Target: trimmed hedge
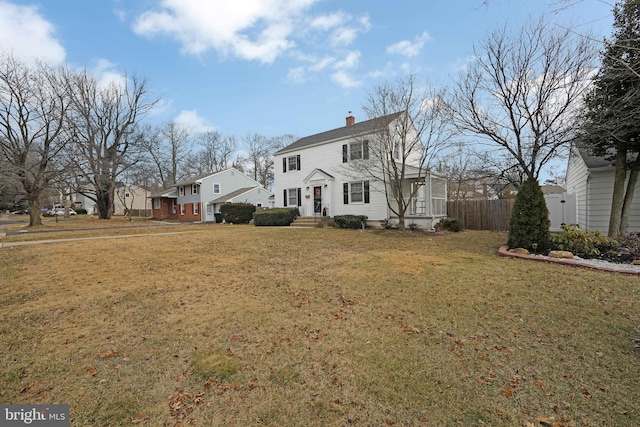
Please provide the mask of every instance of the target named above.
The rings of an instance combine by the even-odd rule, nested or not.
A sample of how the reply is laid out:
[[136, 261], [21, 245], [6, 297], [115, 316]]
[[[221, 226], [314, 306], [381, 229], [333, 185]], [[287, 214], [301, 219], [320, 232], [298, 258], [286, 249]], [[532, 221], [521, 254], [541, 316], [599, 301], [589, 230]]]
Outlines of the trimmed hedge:
[[299, 214], [299, 210], [296, 206], [295, 208], [276, 208], [263, 210], [253, 213], [254, 225], [259, 226], [289, 226]]
[[335, 227], [341, 228], [352, 229], [362, 229], [362, 224], [364, 221], [366, 227], [367, 216], [363, 215], [338, 215], [333, 217]]
[[251, 204], [243, 203], [227, 203], [229, 204], [224, 204], [220, 207], [220, 211], [223, 221], [228, 223], [239, 224], [248, 224], [251, 220], [255, 211], [255, 206]]

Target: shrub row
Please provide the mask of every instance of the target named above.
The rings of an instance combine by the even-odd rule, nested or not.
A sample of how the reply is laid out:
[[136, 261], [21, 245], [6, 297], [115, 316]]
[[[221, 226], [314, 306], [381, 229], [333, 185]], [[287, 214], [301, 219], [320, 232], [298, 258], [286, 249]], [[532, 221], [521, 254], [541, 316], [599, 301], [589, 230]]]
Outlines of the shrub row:
[[617, 250], [620, 246], [619, 242], [606, 236], [598, 230], [594, 232], [579, 229], [579, 225], [575, 224], [561, 225], [562, 232], [551, 233], [549, 239], [549, 247], [553, 250], [563, 250], [571, 252], [575, 255], [586, 257], [603, 254], [609, 251]]
[[358, 229], [363, 228], [363, 221], [366, 228], [367, 216], [363, 215], [338, 215], [333, 217], [335, 227], [341, 228], [352, 229]]
[[224, 204], [220, 207], [220, 211], [222, 218], [225, 222], [236, 224], [248, 224], [251, 220], [255, 211], [255, 206], [251, 204], [243, 203], [227, 203], [229, 204]]
[[295, 208], [276, 208], [255, 212], [253, 216], [255, 226], [289, 226], [299, 214], [299, 210], [296, 206]]

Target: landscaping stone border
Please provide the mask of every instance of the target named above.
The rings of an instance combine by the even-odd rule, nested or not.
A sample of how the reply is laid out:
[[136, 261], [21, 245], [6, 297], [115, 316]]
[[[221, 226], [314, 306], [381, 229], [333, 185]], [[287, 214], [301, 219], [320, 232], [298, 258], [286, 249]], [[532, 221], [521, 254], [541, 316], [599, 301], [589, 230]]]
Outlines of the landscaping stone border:
[[509, 252], [507, 246], [501, 246], [498, 251], [499, 255], [507, 257], [517, 258], [550, 263], [563, 264], [571, 266], [598, 270], [603, 271], [627, 274], [636, 275], [640, 275], [640, 269], [626, 264], [618, 264], [606, 262], [583, 259], [569, 259], [553, 258], [541, 255], [529, 254], [528, 255], [511, 252]]

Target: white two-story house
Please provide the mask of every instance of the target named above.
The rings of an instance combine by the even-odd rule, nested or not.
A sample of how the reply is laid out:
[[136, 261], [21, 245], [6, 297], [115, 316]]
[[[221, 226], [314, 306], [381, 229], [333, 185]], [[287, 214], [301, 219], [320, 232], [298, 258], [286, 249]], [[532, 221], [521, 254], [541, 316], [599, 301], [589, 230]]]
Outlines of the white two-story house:
[[[374, 141], [374, 135], [387, 127], [394, 126], [404, 113], [400, 112], [359, 123], [350, 114], [346, 119], [346, 126], [302, 138], [275, 153], [274, 157], [275, 207], [298, 207], [302, 216], [367, 215], [369, 225], [379, 225], [379, 221], [388, 219], [392, 222], [397, 220], [387, 202], [387, 192], [392, 191], [381, 176], [373, 176], [370, 169], [366, 171], [350, 165], [355, 162], [375, 161], [370, 152], [370, 142]], [[429, 230], [441, 218], [446, 216], [446, 180], [414, 165], [407, 165], [407, 172], [402, 186], [404, 194], [416, 193], [411, 199], [408, 210], [405, 215], [405, 224], [416, 223]]]

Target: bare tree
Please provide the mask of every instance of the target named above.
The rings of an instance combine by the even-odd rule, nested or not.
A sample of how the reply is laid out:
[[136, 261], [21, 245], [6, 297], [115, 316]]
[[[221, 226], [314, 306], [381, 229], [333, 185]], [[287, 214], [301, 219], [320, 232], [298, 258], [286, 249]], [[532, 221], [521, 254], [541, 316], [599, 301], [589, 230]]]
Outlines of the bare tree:
[[91, 184], [91, 189], [82, 189], [81, 193], [95, 202], [100, 219], [107, 219], [111, 217], [115, 186], [119, 176], [138, 162], [142, 158], [143, 136], [137, 127], [140, 121], [151, 109], [157, 101], [148, 101], [149, 92], [146, 80], [135, 78], [125, 78], [123, 82], [113, 82], [106, 85], [100, 85], [95, 78], [85, 72], [75, 76], [67, 82], [72, 96], [72, 107], [69, 114], [70, 134], [74, 141], [68, 157]]
[[40, 211], [42, 194], [58, 176], [53, 160], [68, 142], [63, 133], [65, 126], [65, 113], [69, 105], [69, 99], [63, 83], [67, 71], [63, 69], [56, 69], [41, 63], [31, 68], [11, 56], [1, 56], [0, 61], [0, 147], [7, 166], [2, 171], [19, 196], [27, 200], [31, 226], [41, 225]]
[[419, 86], [414, 75], [409, 75], [394, 82], [381, 85], [368, 94], [367, 103], [363, 108], [375, 131], [362, 137], [362, 160], [350, 162], [348, 167], [371, 178], [372, 185], [385, 193], [388, 207], [399, 218], [399, 229], [403, 230], [405, 226], [405, 214], [410, 207], [411, 200], [416, 196], [419, 187], [406, 188], [409, 174], [418, 182], [423, 181], [429, 170], [435, 157], [448, 143], [454, 132], [450, 125], [450, 115], [445, 103], [445, 90], [428, 85]]
[[193, 171], [192, 175], [197, 176], [217, 172], [227, 169], [233, 165], [233, 156], [238, 146], [236, 138], [232, 136], [223, 136], [219, 131], [208, 131], [199, 135], [197, 139], [199, 150], [190, 156], [189, 164]]
[[186, 178], [187, 172], [187, 160], [192, 151], [193, 147], [189, 130], [185, 127], [181, 126], [172, 120], [158, 127], [154, 128], [146, 125], [143, 129], [142, 141], [144, 145], [145, 155], [153, 166], [157, 174], [161, 186], [165, 189]]
[[286, 135], [274, 138], [269, 138], [263, 135], [257, 134], [248, 134], [244, 140], [244, 146], [247, 152], [247, 163], [249, 163], [249, 172], [253, 175], [253, 179], [266, 188], [271, 188], [273, 185], [273, 169], [274, 165], [273, 160], [273, 153], [282, 147], [296, 139], [290, 135]]
[[519, 170], [523, 178], [538, 179], [542, 169], [552, 160], [565, 154], [574, 132], [575, 119], [595, 65], [596, 50], [594, 42], [590, 39], [574, 35], [570, 30], [548, 25], [542, 19], [525, 25], [516, 36], [512, 36], [507, 27], [492, 33], [475, 48], [475, 61], [459, 77], [451, 103], [452, 112], [457, 126], [463, 132], [476, 138], [490, 156], [501, 161], [495, 173], [499, 175], [513, 175], [513, 169]]

